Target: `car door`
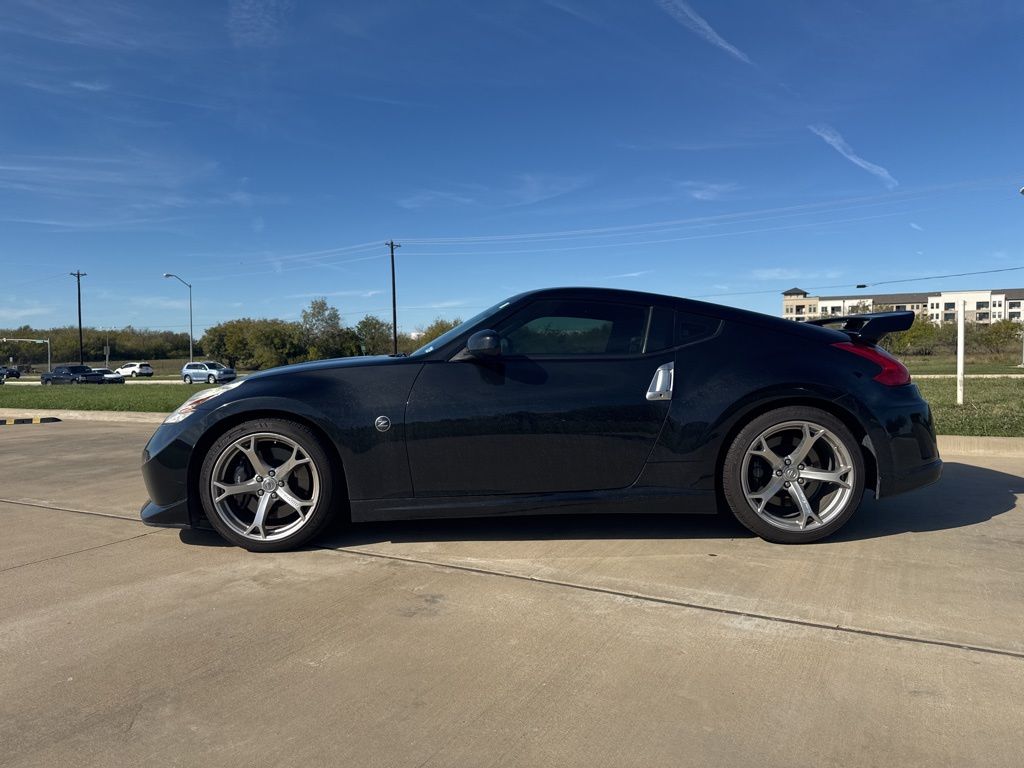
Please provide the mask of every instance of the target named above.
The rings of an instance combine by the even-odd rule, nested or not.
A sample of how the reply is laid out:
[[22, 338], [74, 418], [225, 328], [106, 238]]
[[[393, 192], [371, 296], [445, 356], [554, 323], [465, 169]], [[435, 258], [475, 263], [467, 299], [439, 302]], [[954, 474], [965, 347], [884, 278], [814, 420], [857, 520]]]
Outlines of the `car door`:
[[664, 423], [669, 406], [673, 353], [669, 350], [647, 351], [654, 308], [646, 305], [571, 299], [540, 299], [523, 307], [497, 327], [503, 352], [493, 360], [477, 360], [460, 353], [450, 360], [427, 361], [411, 392], [406, 413], [408, 455], [416, 496], [441, 496], [546, 493], [616, 489], [628, 486], [638, 477]]

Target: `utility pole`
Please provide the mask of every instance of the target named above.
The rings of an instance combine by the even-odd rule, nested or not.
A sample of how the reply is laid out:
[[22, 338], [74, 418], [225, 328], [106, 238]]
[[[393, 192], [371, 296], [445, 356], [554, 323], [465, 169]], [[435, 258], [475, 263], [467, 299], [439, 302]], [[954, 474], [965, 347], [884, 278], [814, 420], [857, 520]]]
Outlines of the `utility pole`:
[[390, 252], [391, 270], [393, 322], [393, 354], [398, 355], [397, 315], [397, 301], [395, 275], [395, 248], [401, 247], [400, 244], [396, 244], [392, 239], [385, 244], [389, 246]]
[[84, 365], [84, 349], [82, 323], [81, 298], [81, 294], [80, 279], [88, 275], [78, 270], [69, 275], [76, 278], [78, 303], [78, 322], [79, 340], [80, 364]]

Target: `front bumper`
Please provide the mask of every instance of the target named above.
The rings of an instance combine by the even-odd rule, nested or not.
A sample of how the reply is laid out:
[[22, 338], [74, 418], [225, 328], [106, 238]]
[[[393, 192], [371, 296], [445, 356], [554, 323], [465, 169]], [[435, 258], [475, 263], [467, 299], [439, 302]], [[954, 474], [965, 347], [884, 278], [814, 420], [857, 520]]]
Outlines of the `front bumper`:
[[150, 499], [141, 509], [141, 520], [147, 525], [160, 527], [189, 528], [195, 525], [197, 515], [192, 514], [188, 494], [188, 478], [190, 458], [197, 441], [202, 434], [204, 419], [197, 415], [178, 423], [161, 425], [151, 437], [143, 452], [142, 474]]

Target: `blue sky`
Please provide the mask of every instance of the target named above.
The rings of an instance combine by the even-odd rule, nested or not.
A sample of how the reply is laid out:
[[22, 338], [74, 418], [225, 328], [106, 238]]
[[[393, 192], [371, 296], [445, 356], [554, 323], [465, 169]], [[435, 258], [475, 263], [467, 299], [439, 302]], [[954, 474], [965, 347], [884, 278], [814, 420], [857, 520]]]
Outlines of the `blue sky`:
[[[74, 269], [81, 269], [85, 323], [98, 326], [188, 327], [185, 287], [159, 276], [169, 270], [194, 283], [196, 329], [236, 316], [296, 317], [313, 296], [327, 296], [352, 323], [365, 313], [390, 314], [387, 238], [398, 242], [400, 328], [409, 330], [438, 316], [467, 316], [507, 295], [534, 287], [573, 284], [625, 287], [713, 299], [777, 314], [781, 291], [794, 285], [838, 294], [852, 285], [1024, 265], [1024, 185], [1021, 36], [1024, 6], [1014, 2], [711, 2], [707, 0], [445, 0], [359, 3], [246, 0], [165, 3], [136, 0], [8, 0], [0, 5], [0, 262], [4, 274], [0, 326], [74, 324]], [[1024, 271], [995, 276], [894, 283], [886, 291], [1024, 285]]]

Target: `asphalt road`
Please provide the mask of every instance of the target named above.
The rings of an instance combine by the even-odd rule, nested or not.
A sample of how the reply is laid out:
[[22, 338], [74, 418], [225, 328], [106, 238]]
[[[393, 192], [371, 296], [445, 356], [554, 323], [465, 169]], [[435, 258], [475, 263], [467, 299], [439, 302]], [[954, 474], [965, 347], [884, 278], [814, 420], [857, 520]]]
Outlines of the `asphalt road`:
[[312, 549], [283, 555], [254, 555], [224, 545], [213, 535], [144, 528], [135, 517], [145, 495], [136, 467], [151, 426], [82, 422], [0, 428], [0, 517], [0, 766], [747, 766], [1020, 766], [1024, 761], [1024, 467], [1021, 459], [950, 457], [940, 485], [883, 503], [868, 502], [837, 539], [804, 547], [773, 546], [750, 536], [728, 518], [580, 517], [376, 525], [332, 533]]

